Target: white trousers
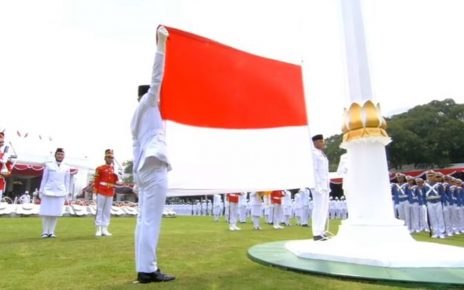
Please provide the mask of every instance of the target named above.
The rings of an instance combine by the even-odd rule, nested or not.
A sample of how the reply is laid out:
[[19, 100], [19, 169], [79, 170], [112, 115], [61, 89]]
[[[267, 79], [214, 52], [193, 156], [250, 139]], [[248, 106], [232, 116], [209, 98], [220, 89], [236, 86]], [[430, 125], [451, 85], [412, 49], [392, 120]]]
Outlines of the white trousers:
[[43, 216], [42, 219], [42, 234], [54, 234], [56, 225], [57, 223], [57, 216]]
[[111, 209], [113, 201], [113, 196], [108, 196], [100, 194], [97, 194], [96, 199], [97, 207], [95, 223], [96, 226], [109, 226], [110, 222], [111, 213]]
[[0, 190], [0, 203], [2, 201], [3, 195], [3, 190]]
[[274, 226], [278, 226], [282, 220], [282, 208], [281, 204], [273, 204], [273, 224]]
[[141, 170], [135, 174], [135, 181], [139, 190], [138, 196], [139, 212], [135, 232], [135, 252], [136, 272], [153, 273], [158, 269], [157, 256], [157, 247], [159, 239], [163, 208], [165, 203], [167, 190], [167, 168], [162, 162], [152, 156], [145, 163]]
[[216, 206], [214, 207], [213, 208], [213, 212], [214, 220], [219, 220], [220, 214], [221, 216], [221, 210], [220, 206]]
[[429, 202], [428, 204], [427, 202], [427, 209], [429, 214], [431, 231], [433, 235], [441, 235], [445, 233], [445, 226], [443, 212], [442, 206], [441, 202], [433, 203]]
[[300, 212], [301, 215], [300, 218], [301, 225], [308, 225], [309, 213], [309, 205], [303, 205]]
[[238, 203], [229, 202], [229, 224], [232, 225], [236, 226], [237, 221], [238, 217]]
[[409, 229], [410, 232], [419, 232], [423, 229], [420, 228], [420, 217], [421, 205], [418, 204], [420, 203], [414, 203], [409, 205], [410, 211], [410, 225], [411, 227]]
[[317, 236], [325, 234], [325, 229], [328, 216], [329, 204], [329, 192], [325, 193], [317, 192], [314, 189], [313, 194], [314, 207], [312, 213], [312, 228], [313, 236]]

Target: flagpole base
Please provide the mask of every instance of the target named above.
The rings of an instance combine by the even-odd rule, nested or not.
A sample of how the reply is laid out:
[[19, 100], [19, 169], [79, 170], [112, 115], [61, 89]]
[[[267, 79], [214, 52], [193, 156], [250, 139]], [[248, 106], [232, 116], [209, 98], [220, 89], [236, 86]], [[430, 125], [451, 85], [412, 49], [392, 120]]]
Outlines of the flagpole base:
[[[350, 263], [306, 258], [302, 258], [287, 250], [288, 244], [301, 243], [303, 247], [307, 249], [317, 244], [324, 244], [331, 241], [321, 242], [315, 242], [311, 240], [287, 241], [270, 242], [256, 245], [248, 249], [248, 257], [252, 260], [263, 265], [287, 271], [296, 271], [300, 273], [319, 274], [362, 280], [371, 280], [374, 282], [383, 281], [408, 282], [416, 284], [419, 283], [433, 283], [442, 285], [446, 284], [455, 285], [464, 285], [464, 280], [460, 277], [464, 277], [464, 267], [388, 267], [372, 266], [354, 263]], [[429, 253], [421, 253], [425, 256]]]

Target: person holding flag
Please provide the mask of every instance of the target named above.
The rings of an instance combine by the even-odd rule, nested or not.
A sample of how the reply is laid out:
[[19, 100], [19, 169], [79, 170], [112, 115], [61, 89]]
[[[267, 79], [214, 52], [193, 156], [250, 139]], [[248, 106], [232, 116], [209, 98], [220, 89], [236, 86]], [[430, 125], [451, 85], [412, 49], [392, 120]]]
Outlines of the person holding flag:
[[167, 157], [165, 137], [162, 118], [159, 110], [160, 91], [164, 73], [166, 43], [169, 33], [163, 25], [157, 29], [157, 49], [152, 74], [151, 85], [143, 85], [138, 87], [138, 95], [139, 103], [133, 116], [131, 124], [131, 128], [133, 143], [133, 167], [134, 179], [139, 191], [139, 212], [135, 232], [135, 260], [137, 275], [137, 281], [141, 283], [162, 282], [172, 281], [176, 277], [162, 273], [158, 265], [157, 252], [163, 208], [166, 199], [167, 189], [167, 173], [171, 168]]

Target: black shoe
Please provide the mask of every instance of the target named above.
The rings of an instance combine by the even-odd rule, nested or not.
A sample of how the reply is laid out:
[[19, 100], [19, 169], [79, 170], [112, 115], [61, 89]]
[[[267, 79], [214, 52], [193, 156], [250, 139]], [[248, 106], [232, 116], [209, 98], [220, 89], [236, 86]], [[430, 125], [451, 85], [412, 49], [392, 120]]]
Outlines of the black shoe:
[[308, 224], [303, 224], [300, 226], [304, 227], [308, 227]]
[[313, 236], [313, 240], [316, 241], [324, 241], [328, 240], [328, 238], [322, 235], [316, 235], [318, 236]]
[[161, 272], [159, 268], [157, 271], [151, 273], [147, 273], [139, 272], [137, 275], [137, 280], [141, 283], [161, 282], [166, 282], [174, 280], [175, 278], [174, 276], [170, 276], [162, 273]]

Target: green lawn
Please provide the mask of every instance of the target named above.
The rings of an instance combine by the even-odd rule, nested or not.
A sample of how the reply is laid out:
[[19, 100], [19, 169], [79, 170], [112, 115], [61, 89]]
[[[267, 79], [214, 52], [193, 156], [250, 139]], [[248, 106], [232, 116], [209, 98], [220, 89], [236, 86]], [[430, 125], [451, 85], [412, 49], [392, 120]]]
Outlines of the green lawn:
[[[113, 217], [111, 227], [112, 237], [94, 238], [93, 218], [64, 217], [59, 219], [56, 232], [57, 239], [41, 239], [41, 221], [39, 217], [1, 217], [0, 222], [0, 289], [221, 289], [408, 289], [450, 289], [445, 286], [417, 284], [379, 282], [345, 279], [326, 276], [298, 273], [261, 265], [250, 260], [247, 256], [247, 249], [257, 244], [272, 241], [311, 238], [311, 228], [289, 227], [279, 231], [265, 225], [263, 231], [253, 231], [250, 223], [241, 225], [242, 231], [230, 232], [224, 220], [218, 223], [213, 222], [212, 217], [181, 217], [164, 219], [158, 254], [161, 270], [178, 277], [173, 283], [132, 284], [135, 277], [133, 242], [135, 221], [134, 217]], [[422, 241], [430, 241], [459, 246], [464, 246], [464, 234], [443, 240], [432, 240], [425, 234], [419, 234], [414, 237]], [[332, 222], [331, 229], [338, 228], [338, 222]]]

